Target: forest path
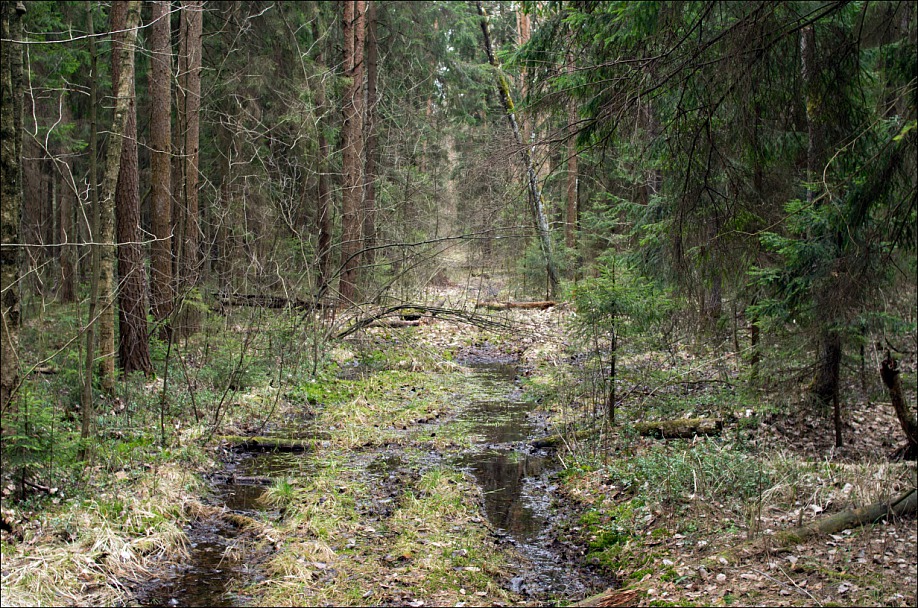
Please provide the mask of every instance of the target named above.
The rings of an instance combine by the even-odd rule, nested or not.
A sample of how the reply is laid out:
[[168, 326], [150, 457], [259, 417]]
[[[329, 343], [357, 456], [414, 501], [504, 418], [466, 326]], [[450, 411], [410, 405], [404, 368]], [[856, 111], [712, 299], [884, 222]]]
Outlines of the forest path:
[[[580, 599], [606, 585], [578, 565], [573, 549], [554, 538], [551, 473], [559, 466], [548, 453], [531, 451], [526, 440], [545, 433], [546, 414], [524, 397], [519, 346], [529, 341], [545, 345], [531, 335], [498, 335], [436, 321], [429, 325], [393, 330], [375, 328], [349, 342], [336, 375], [306, 384], [265, 433], [277, 436], [314, 437], [315, 450], [299, 454], [228, 452], [226, 469], [213, 476], [211, 504], [261, 522], [241, 531], [205, 518], [188, 530], [193, 544], [190, 561], [137, 596], [142, 604], [201, 605], [295, 604], [372, 605], [483, 605], [550, 603]], [[529, 311], [514, 315], [526, 332], [553, 313]], [[244, 434], [247, 428], [228, 428], [227, 433]]]

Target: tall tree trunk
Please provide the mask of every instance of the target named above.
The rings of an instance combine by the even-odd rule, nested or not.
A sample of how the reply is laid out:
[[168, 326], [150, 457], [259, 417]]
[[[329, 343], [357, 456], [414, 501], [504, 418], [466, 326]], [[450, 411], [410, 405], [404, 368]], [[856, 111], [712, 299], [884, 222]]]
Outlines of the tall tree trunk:
[[[100, 365], [101, 385], [106, 392], [113, 393], [115, 380], [115, 350], [114, 327], [115, 287], [114, 281], [115, 269], [115, 202], [126, 129], [128, 125], [134, 81], [134, 53], [140, 9], [140, 1], [126, 2], [124, 24], [124, 37], [118, 53], [118, 78], [115, 82], [115, 109], [99, 198], [100, 212], [99, 240], [101, 249], [99, 306]], [[112, 31], [119, 30], [112, 14]]]
[[172, 279], [172, 251], [171, 116], [171, 55], [170, 0], [158, 0], [153, 3], [153, 10], [149, 41], [151, 57], [149, 84], [151, 103], [150, 135], [151, 139], [151, 221], [154, 240], [151, 247], [151, 274], [150, 279], [151, 309], [154, 320], [164, 324], [161, 336], [167, 339], [169, 330], [166, 321], [172, 311], [174, 298]]
[[376, 131], [378, 96], [377, 86], [378, 76], [378, 44], [376, 31], [377, 23], [377, 0], [369, 0], [366, 21], [367, 38], [366, 43], [367, 80], [366, 112], [365, 187], [363, 206], [363, 238], [364, 258], [367, 263], [372, 263], [375, 256], [373, 248], [376, 243], [376, 186], [378, 158], [378, 136]]
[[[135, 82], [132, 76], [128, 91], [129, 95], [115, 199], [117, 227], [119, 330], [119, 362], [121, 370], [127, 374], [137, 370], [149, 375], [152, 371], [147, 334], [146, 275], [143, 251], [141, 243], [138, 150], [137, 142]], [[119, 82], [121, 68], [119, 58], [126, 35], [124, 31], [127, 17], [127, 3], [117, 2], [112, 5], [111, 16], [113, 30], [112, 77], [113, 82]]]
[[[577, 136], [576, 126], [578, 115], [575, 103], [572, 99], [569, 103], [567, 131], [568, 140], [567, 147], [567, 181], [565, 227], [565, 241], [567, 248], [576, 249], [576, 236], [578, 204], [578, 164], [576, 134]], [[568, 53], [567, 60], [567, 71], [569, 75], [573, 73], [574, 66], [572, 56]]]
[[542, 198], [534, 166], [528, 145], [524, 144], [516, 118], [515, 108], [510, 93], [509, 84], [500, 67], [492, 48], [490, 37], [488, 16], [480, 0], [477, 3], [478, 12], [481, 17], [480, 23], [483, 34], [485, 50], [490, 63], [494, 69], [501, 99], [516, 143], [520, 149], [526, 169], [528, 179], [530, 208], [532, 213], [547, 271], [550, 295], [554, 296], [557, 292], [560, 281], [554, 259], [549, 228], [544, 211]]
[[807, 187], [807, 202], [812, 203], [817, 189], [814, 183], [820, 180], [822, 175], [823, 143], [823, 130], [820, 122], [821, 106], [821, 98], [818, 88], [818, 66], [817, 61], [814, 24], [800, 29], [801, 76], [805, 89], [806, 116], [808, 135], [807, 162], [807, 181], [811, 183]]
[[201, 321], [201, 312], [188, 300], [192, 290], [197, 288], [200, 278], [201, 257], [199, 250], [199, 233], [198, 174], [200, 90], [203, 14], [203, 2], [198, 0], [183, 2], [181, 17], [180, 38], [179, 71], [181, 82], [177, 95], [183, 119], [182, 172], [181, 204], [183, 220], [183, 240], [177, 278], [180, 292], [179, 297], [184, 299], [176, 328], [183, 335], [189, 335], [199, 330]]
[[836, 447], [841, 447], [842, 443], [840, 403], [839, 398], [840, 366], [842, 355], [842, 339], [838, 330], [830, 328], [823, 330], [819, 338], [817, 368], [815, 377], [810, 388], [810, 396], [817, 405], [826, 406], [832, 404], [833, 408], [836, 442]]
[[363, 79], [364, 21], [365, 2], [361, 0], [343, 0], [343, 26], [344, 36], [343, 59], [345, 74], [349, 81], [344, 95], [343, 106], [342, 153], [343, 174], [342, 205], [341, 277], [339, 284], [340, 299], [346, 303], [352, 303], [355, 297], [361, 244], [361, 231], [362, 225], [360, 214], [363, 189], [362, 176], [362, 161]]
[[[330, 153], [330, 148], [325, 134], [325, 116], [329, 109], [326, 102], [325, 82], [323, 78], [317, 86], [316, 99], [316, 111], [319, 117], [317, 125], [318, 162], [317, 197], [318, 201], [317, 216], [318, 246], [318, 293], [322, 294], [326, 289], [330, 279], [331, 219], [333, 207], [331, 191], [329, 181], [329, 169], [328, 160]], [[317, 58], [319, 70], [325, 70], [325, 60], [324, 47], [320, 46]], [[320, 40], [319, 20], [317, 15], [313, 21], [313, 36], [315, 40]]]
[[0, 193], [0, 230], [2, 241], [0, 248], [0, 356], [0, 410], [5, 421], [13, 410], [11, 403], [20, 380], [20, 369], [18, 356], [20, 316], [19, 281], [19, 228], [22, 198], [21, 148], [22, 98], [22, 82], [21, 78], [22, 46], [9, 40], [20, 40], [22, 35], [21, 19], [26, 10], [23, 3], [4, 2], [2, 6], [2, 30], [0, 34], [2, 53], [2, 73], [0, 77]]
[[87, 20], [88, 41], [90, 56], [90, 99], [89, 174], [90, 224], [88, 228], [87, 241], [94, 244], [89, 245], [90, 263], [90, 291], [88, 311], [83, 378], [81, 389], [81, 438], [84, 442], [79, 453], [82, 460], [89, 448], [85, 441], [89, 438], [91, 423], [93, 416], [93, 372], [95, 361], [97, 330], [97, 322], [96, 317], [98, 309], [101, 278], [101, 246], [99, 242], [100, 222], [100, 204], [99, 200], [97, 160], [98, 154], [97, 121], [98, 77], [98, 68], [91, 0], [86, 0], [85, 4]]
[[59, 173], [59, 206], [59, 228], [60, 232], [58, 241], [61, 245], [60, 259], [61, 285], [58, 295], [59, 300], [63, 303], [72, 303], [76, 301], [76, 281], [75, 260], [76, 256], [75, 247], [76, 238], [73, 219], [74, 207], [73, 203], [76, 196], [71, 179], [70, 160], [61, 162], [65, 170]]

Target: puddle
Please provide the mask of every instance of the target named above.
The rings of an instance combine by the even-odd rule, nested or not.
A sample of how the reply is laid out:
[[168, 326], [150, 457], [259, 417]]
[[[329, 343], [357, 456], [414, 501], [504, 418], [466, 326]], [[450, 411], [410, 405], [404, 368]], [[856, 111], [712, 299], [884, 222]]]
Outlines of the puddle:
[[602, 585], [597, 581], [551, 549], [550, 474], [556, 467], [555, 459], [542, 453], [530, 454], [519, 444], [536, 433], [537, 428], [530, 416], [533, 404], [518, 401], [519, 390], [514, 383], [518, 368], [505, 362], [489, 363], [475, 363], [470, 365], [475, 371], [473, 393], [484, 399], [472, 404], [459, 418], [472, 424], [472, 431], [481, 449], [458, 459], [457, 464], [471, 471], [482, 490], [485, 515], [499, 537], [513, 544], [523, 559], [518, 574], [510, 580], [510, 589], [528, 599], [541, 600], [581, 598]]
[[[173, 566], [162, 576], [147, 582], [136, 592], [135, 599], [141, 606], [243, 606], [248, 598], [229, 592], [232, 581], [256, 582], [263, 577], [251, 564], [251, 547], [246, 547], [246, 542], [251, 542], [246, 535], [220, 517], [213, 516], [193, 523], [186, 527], [189, 544], [189, 557], [184, 564]], [[244, 515], [254, 516], [267, 511], [259, 499], [274, 479], [308, 472], [301, 453], [260, 451], [256, 452], [241, 452], [216, 475], [211, 486], [213, 494], [207, 502]]]

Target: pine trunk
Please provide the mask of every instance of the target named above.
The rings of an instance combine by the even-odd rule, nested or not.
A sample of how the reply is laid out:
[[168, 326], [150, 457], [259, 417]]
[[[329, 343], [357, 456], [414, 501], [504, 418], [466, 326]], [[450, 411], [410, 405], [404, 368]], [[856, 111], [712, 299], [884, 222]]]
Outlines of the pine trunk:
[[363, 95], [364, 1], [360, 0], [345, 0], [343, 10], [343, 28], [344, 34], [343, 65], [348, 82], [343, 101], [342, 156], [343, 169], [342, 210], [341, 277], [339, 284], [339, 294], [343, 303], [353, 304], [356, 294], [356, 282], [362, 241], [361, 234], [362, 225], [360, 214], [363, 189], [361, 170], [362, 143]]
[[366, 109], [365, 188], [363, 206], [363, 255], [366, 262], [371, 265], [375, 256], [373, 248], [376, 243], [376, 185], [378, 158], [378, 137], [376, 131], [376, 122], [378, 98], [377, 84], [378, 80], [378, 44], [376, 31], [377, 19], [377, 0], [369, 0], [366, 21], [367, 38], [366, 49], [367, 75], [367, 105]]
[[115, 344], [114, 329], [115, 289], [115, 203], [121, 163], [121, 158], [133, 99], [134, 71], [134, 52], [141, 3], [133, 1], [125, 3], [124, 28], [119, 28], [116, 20], [118, 11], [112, 10], [112, 31], [125, 30], [117, 56], [118, 66], [118, 78], [116, 82], [115, 109], [99, 200], [100, 210], [99, 238], [101, 253], [99, 290], [99, 305], [100, 372], [102, 388], [109, 393], [114, 392], [115, 374]]
[[182, 175], [181, 201], [182, 229], [183, 242], [180, 247], [181, 257], [177, 262], [178, 266], [177, 283], [179, 287], [179, 296], [183, 301], [175, 329], [185, 336], [198, 332], [201, 322], [201, 312], [195, 305], [193, 292], [198, 286], [200, 278], [201, 257], [199, 251], [198, 160], [199, 148], [200, 81], [202, 44], [203, 4], [202, 0], [190, 0], [182, 4], [180, 35], [179, 71], [181, 84], [177, 93], [183, 119], [181, 171]]
[[151, 101], [150, 136], [151, 144], [151, 189], [150, 193], [152, 230], [154, 239], [151, 248], [151, 274], [150, 279], [151, 309], [154, 321], [164, 323], [161, 337], [168, 338], [167, 320], [173, 309], [172, 258], [172, 241], [171, 118], [171, 34], [169, 14], [171, 1], [159, 0], [152, 4], [153, 11], [149, 37], [151, 60], [149, 86]]
[[[143, 252], [141, 245], [139, 179], [135, 94], [133, 72], [128, 87], [127, 110], [115, 197], [117, 227], [119, 330], [119, 361], [121, 369], [126, 375], [139, 370], [148, 376], [152, 371], [147, 334], [146, 275]], [[118, 63], [126, 35], [127, 4], [117, 1], [112, 7], [111, 14], [113, 30], [113, 57], [112, 72], [113, 82], [118, 82], [122, 66]]]

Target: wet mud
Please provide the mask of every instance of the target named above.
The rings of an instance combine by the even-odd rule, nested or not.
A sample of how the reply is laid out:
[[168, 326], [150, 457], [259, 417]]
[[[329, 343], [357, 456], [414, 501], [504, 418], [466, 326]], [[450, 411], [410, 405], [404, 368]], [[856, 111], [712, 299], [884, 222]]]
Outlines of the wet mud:
[[[560, 465], [550, 452], [531, 450], [527, 440], [544, 433], [540, 417], [533, 412], [534, 405], [521, 400], [519, 370], [511, 357], [480, 349], [461, 360], [474, 371], [466, 386], [457, 396], [466, 404], [453, 420], [467, 426], [475, 445], [459, 454], [430, 453], [427, 464], [446, 464], [465, 470], [481, 487], [482, 511], [497, 543], [507, 549], [513, 571], [501, 584], [530, 603], [550, 603], [576, 600], [604, 587], [605, 582], [570, 558], [570, 551], [555, 538], [552, 476]], [[134, 596], [139, 605], [189, 606], [242, 606], [252, 599], [234, 592], [262, 579], [258, 563], [267, 556], [267, 549], [259, 549], [255, 539], [217, 515], [191, 523], [186, 530], [190, 545], [188, 559], [147, 582]], [[256, 518], [281, 518], [258, 500], [274, 479], [309, 476], [309, 453], [269, 452], [229, 452], [223, 469], [211, 476], [212, 493], [207, 502], [228, 511]], [[377, 491], [357, 506], [368, 521], [387, 519], [402, 490], [418, 475], [418, 463], [410, 464], [400, 450], [389, 448], [385, 452], [355, 454], [355, 466]], [[285, 436], [316, 434], [309, 417], [265, 430]], [[361, 374], [365, 371], [355, 367], [349, 374]]]

